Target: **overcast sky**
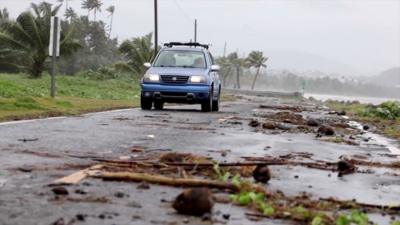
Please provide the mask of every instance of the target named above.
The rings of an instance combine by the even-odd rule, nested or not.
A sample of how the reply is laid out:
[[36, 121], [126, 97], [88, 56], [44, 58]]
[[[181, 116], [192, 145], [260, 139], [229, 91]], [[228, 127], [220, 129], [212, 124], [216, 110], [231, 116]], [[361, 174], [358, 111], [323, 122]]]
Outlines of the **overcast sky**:
[[[193, 38], [193, 21], [196, 17], [199, 22], [198, 41], [213, 44], [212, 49], [216, 55], [221, 55], [226, 41], [228, 52], [237, 51], [241, 54], [246, 54], [252, 50], [261, 50], [271, 57], [270, 63], [273, 64], [273, 55], [288, 58], [295, 54], [299, 57], [325, 59], [338, 65], [344, 65], [363, 73], [370, 74], [400, 65], [400, 0], [248, 0], [159, 0], [159, 36], [160, 42], [176, 41], [187, 41]], [[111, 5], [115, 5], [116, 9], [113, 34], [120, 40], [143, 35], [153, 31], [153, 0], [103, 0], [105, 8]], [[29, 7], [30, 2], [42, 2], [38, 0], [0, 0], [0, 8], [7, 7], [13, 17]], [[82, 0], [72, 0], [69, 4], [82, 15], [87, 12], [80, 9]], [[107, 13], [104, 9], [98, 16], [108, 22]], [[57, 0], [47, 0], [54, 3]], [[307, 66], [313, 63], [309, 60]]]

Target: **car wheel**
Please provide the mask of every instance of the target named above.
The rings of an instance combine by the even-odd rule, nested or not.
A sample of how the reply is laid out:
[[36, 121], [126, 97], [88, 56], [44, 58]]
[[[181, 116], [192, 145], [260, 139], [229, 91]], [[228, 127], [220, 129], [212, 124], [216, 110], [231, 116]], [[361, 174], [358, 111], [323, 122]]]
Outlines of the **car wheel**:
[[201, 106], [201, 110], [204, 112], [210, 112], [212, 110], [213, 98], [213, 91], [212, 89], [209, 95], [209, 98], [205, 101], [207, 102], [202, 103]]
[[152, 106], [152, 100], [147, 98], [141, 97], [141, 109], [144, 110], [151, 110]]
[[213, 100], [212, 103], [212, 111], [217, 111], [215, 112], [219, 111], [220, 99], [220, 94], [219, 92], [217, 100]]
[[164, 102], [160, 101], [155, 101], [154, 104], [154, 108], [157, 110], [162, 110], [164, 106]]

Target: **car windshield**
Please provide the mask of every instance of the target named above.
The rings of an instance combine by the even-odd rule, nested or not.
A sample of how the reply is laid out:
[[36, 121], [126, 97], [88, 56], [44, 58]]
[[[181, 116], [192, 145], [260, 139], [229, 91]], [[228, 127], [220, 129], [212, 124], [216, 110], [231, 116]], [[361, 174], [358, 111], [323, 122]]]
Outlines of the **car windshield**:
[[170, 50], [165, 50], [161, 52], [157, 58], [155, 63], [154, 64], [155, 67], [172, 67], [195, 68], [206, 68], [205, 58], [203, 52], [195, 51]]

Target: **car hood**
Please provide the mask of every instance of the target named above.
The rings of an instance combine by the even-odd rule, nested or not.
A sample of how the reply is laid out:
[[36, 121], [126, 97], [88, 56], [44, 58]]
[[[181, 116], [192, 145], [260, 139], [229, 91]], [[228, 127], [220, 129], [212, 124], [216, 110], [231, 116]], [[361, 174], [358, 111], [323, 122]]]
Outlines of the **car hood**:
[[189, 76], [194, 75], [207, 75], [208, 73], [208, 69], [196, 68], [188, 68], [168, 67], [152, 67], [147, 70], [146, 74], [150, 74], [169, 75], [185, 75]]

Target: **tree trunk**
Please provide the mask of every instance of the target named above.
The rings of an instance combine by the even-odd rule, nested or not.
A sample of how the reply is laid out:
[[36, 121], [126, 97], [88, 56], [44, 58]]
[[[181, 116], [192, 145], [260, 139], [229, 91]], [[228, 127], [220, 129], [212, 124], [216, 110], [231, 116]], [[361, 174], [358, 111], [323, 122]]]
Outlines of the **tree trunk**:
[[227, 72], [224, 74], [223, 79], [223, 86], [226, 87], [227, 86], [227, 82], [226, 84], [227, 80], [226, 82], [228, 75], [229, 77], [230, 71], [231, 73], [231, 68], [229, 68]]
[[236, 68], [236, 86], [239, 90], [240, 88], [240, 68], [238, 65]]
[[41, 77], [44, 70], [44, 67], [45, 59], [36, 59], [38, 60], [34, 60], [34, 61], [30, 66], [30, 68], [28, 68], [28, 71], [31, 78], [39, 78]]
[[258, 67], [256, 74], [253, 81], [251, 90], [254, 90], [255, 84], [259, 74], [260, 70], [261, 67]]

